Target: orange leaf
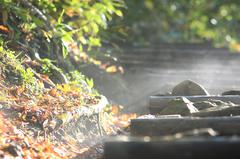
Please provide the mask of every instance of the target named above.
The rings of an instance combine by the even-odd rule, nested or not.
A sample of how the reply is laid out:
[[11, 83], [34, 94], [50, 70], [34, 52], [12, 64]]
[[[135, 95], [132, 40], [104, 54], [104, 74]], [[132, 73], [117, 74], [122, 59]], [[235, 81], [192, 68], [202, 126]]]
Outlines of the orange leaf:
[[50, 90], [49, 93], [51, 96], [56, 97], [57, 97], [58, 93], [57, 94], [57, 89], [54, 88]]
[[112, 113], [114, 115], [116, 115], [120, 113], [119, 107], [117, 105], [113, 105], [112, 108], [111, 114]]
[[41, 76], [43, 79], [48, 81], [49, 80], [49, 76], [42, 74], [41, 75]]
[[8, 28], [6, 26], [2, 25], [0, 25], [0, 32], [5, 33], [6, 34], [10, 32]]

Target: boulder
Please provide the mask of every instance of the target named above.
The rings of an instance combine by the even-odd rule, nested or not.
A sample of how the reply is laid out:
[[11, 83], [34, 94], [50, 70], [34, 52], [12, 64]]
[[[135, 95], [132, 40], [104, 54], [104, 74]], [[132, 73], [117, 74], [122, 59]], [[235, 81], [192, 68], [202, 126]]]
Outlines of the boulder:
[[193, 104], [193, 103], [186, 98], [184, 97], [179, 97], [170, 101], [169, 102], [165, 108], [160, 112], [159, 111], [159, 115], [166, 115], [177, 114], [182, 115], [184, 116], [192, 114], [190, 113], [194, 113], [198, 112], [198, 110]]
[[199, 84], [193, 81], [189, 80], [186, 80], [182, 82], [175, 86], [172, 91], [172, 95], [177, 96], [187, 96], [204, 95], [209, 95], [209, 94], [204, 87], [203, 87]]

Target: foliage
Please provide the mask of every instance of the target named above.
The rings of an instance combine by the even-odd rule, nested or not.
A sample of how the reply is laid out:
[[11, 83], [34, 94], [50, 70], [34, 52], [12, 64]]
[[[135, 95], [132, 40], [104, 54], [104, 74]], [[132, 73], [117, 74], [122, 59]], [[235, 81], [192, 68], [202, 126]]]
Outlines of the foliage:
[[[25, 46], [33, 53], [31, 54], [39, 53], [41, 57], [51, 57], [51, 59], [60, 59], [59, 55], [65, 57], [71, 50], [71, 45], [76, 42], [81, 52], [85, 48], [89, 50], [93, 47], [101, 45], [101, 40], [99, 36], [99, 28], [106, 29], [107, 27], [107, 21], [111, 20], [114, 13], [119, 16], [123, 16], [119, 8], [123, 7], [123, 2], [120, 0], [104, 0], [100, 1], [92, 0], [56, 0], [52, 1], [44, 0], [0, 0], [0, 16], [1, 14], [0, 24], [8, 29], [7, 35], [0, 35], [0, 36], [7, 37], [8, 39], [21, 42], [21, 46]], [[62, 54], [58, 53], [62, 52]]]
[[[72, 57], [79, 56], [86, 51], [90, 51], [93, 47], [97, 47], [101, 45], [101, 39], [99, 35], [99, 29], [107, 29], [108, 21], [112, 20], [112, 15], [122, 16], [122, 12], [119, 10], [124, 4], [122, 0], [104, 0], [100, 1], [94, 0], [55, 0], [51, 1], [45, 0], [0, 0], [0, 39], [4, 42], [4, 47], [12, 50], [16, 50], [16, 52], [22, 51], [22, 56], [27, 53], [30, 59], [35, 59], [40, 67], [36, 71], [41, 73], [39, 76], [46, 75], [55, 83], [68, 83], [68, 82], [63, 70], [58, 67], [64, 67], [65, 71], [74, 70], [70, 61]], [[20, 66], [17, 69], [21, 78], [15, 78], [24, 82], [18, 81], [14, 83], [33, 83], [33, 76], [31, 68], [24, 70], [26, 68], [21, 69], [19, 61], [16, 63]], [[85, 79], [77, 83], [85, 83], [93, 87], [93, 81]], [[72, 53], [69, 59], [65, 59], [69, 53]], [[94, 62], [97, 60], [91, 60]], [[7, 52], [12, 52], [8, 50]]]
[[[73, 53], [77, 45], [77, 54], [86, 50], [90, 51], [93, 47], [101, 45], [101, 39], [99, 35], [99, 29], [107, 29], [107, 22], [111, 19], [113, 15], [122, 16], [122, 12], [118, 9], [123, 6], [122, 0], [54, 0], [50, 1], [46, 0], [0, 0], [0, 107], [0, 156], [6, 158], [71, 158], [82, 155], [86, 151], [93, 152], [89, 146], [79, 150], [79, 144], [80, 140], [73, 141], [73, 139], [69, 140], [69, 135], [54, 136], [54, 132], [62, 128], [70, 121], [77, 122], [78, 113], [89, 109], [91, 112], [96, 105], [101, 104], [101, 96], [93, 89], [94, 85], [93, 80], [87, 78], [77, 71], [70, 72], [68, 75], [70, 81], [63, 84], [54, 84], [48, 76], [58, 76], [53, 72], [63, 73], [62, 69], [55, 66], [55, 62], [59, 63], [64, 62], [66, 57], [69, 53]], [[114, 117], [109, 113], [103, 126], [107, 126], [107, 132], [111, 133], [115, 132], [114, 124], [119, 122], [122, 128], [129, 124], [129, 119], [137, 115], [120, 118], [116, 113]], [[39, 87], [43, 88], [38, 92], [28, 91]], [[90, 58], [88, 59], [94, 63], [101, 65], [99, 61]], [[113, 66], [108, 72], [116, 71]], [[10, 80], [10, 84], [6, 82]]]
[[94, 85], [94, 83], [93, 79], [90, 79], [86, 77], [78, 71], [73, 71], [69, 73], [68, 76], [69, 80], [71, 85], [75, 85], [76, 87], [81, 88], [81, 90], [88, 92], [92, 92], [94, 95], [94, 93], [97, 94], [99, 93], [95, 92], [97, 91], [93, 89]]
[[210, 1], [206, 0], [193, 0], [189, 1], [181, 0], [176, 1], [174, 0], [145, 0], [143, 1], [135, 0], [126, 1], [126, 9], [122, 11], [124, 19], [116, 19], [110, 23], [112, 32], [118, 31], [119, 35], [113, 34], [107, 34], [111, 37], [109, 41], [114, 40], [118, 42], [127, 39], [128, 42], [144, 44], [160, 42], [197, 42], [210, 41], [219, 46], [231, 45], [238, 42], [240, 39], [239, 32], [240, 14], [238, 10], [240, 6], [240, 2], [236, 0], [223, 1], [215, 0]]

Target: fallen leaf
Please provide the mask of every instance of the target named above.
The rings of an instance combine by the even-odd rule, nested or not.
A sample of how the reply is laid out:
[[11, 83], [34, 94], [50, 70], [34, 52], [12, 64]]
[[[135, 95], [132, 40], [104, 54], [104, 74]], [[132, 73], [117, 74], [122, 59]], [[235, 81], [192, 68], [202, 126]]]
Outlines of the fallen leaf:
[[8, 28], [6, 26], [2, 25], [0, 25], [0, 32], [3, 33], [8, 34], [10, 32]]
[[50, 90], [49, 93], [51, 96], [56, 97], [58, 96], [57, 89], [54, 88]]

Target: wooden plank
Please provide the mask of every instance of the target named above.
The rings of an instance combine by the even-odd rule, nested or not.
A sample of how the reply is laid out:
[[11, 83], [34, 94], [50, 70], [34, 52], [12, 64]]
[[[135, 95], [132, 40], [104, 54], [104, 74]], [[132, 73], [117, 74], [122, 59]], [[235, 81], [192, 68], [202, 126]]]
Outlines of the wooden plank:
[[239, 149], [240, 143], [240, 139], [238, 138], [215, 137], [209, 138], [190, 138], [178, 140], [163, 140], [160, 138], [138, 137], [131, 137], [122, 136], [118, 137], [112, 137], [105, 141], [104, 148], [104, 158], [107, 159], [240, 159], [240, 153]]
[[207, 128], [211, 128], [219, 133], [219, 134], [224, 135], [236, 135], [234, 134], [240, 135], [240, 116], [235, 116], [237, 117], [208, 117], [204, 118], [194, 117], [183, 117], [179, 118], [175, 117], [164, 118], [146, 119], [133, 119], [132, 118], [130, 127], [131, 133], [132, 135], [149, 136], [159, 136], [173, 134], [181, 132], [189, 131], [194, 129]]
[[[168, 103], [172, 100], [179, 97], [180, 96], [150, 96], [149, 103], [149, 109], [151, 114], [156, 114], [160, 112], [161, 110], [167, 106], [168, 106]], [[229, 101], [238, 105], [239, 103], [240, 105], [240, 96], [238, 95], [226, 95], [224, 96], [184, 96], [188, 99], [193, 102], [201, 101], [214, 100], [220, 100], [224, 102], [228, 102]]]

